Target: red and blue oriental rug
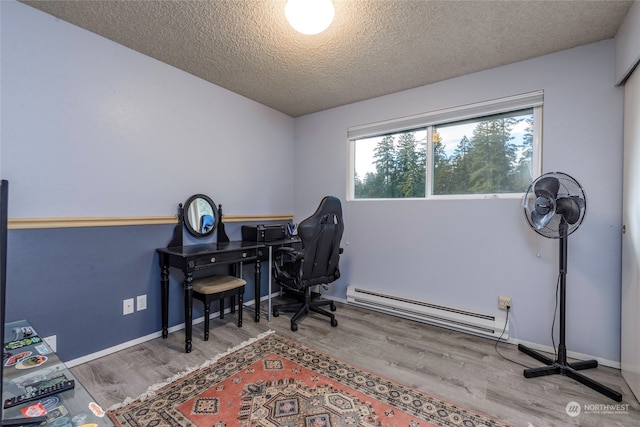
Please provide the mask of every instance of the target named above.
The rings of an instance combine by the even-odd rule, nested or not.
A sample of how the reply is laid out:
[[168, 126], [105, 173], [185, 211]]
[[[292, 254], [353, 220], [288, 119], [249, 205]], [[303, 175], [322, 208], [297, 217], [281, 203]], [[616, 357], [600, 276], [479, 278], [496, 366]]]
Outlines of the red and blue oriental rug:
[[269, 332], [222, 355], [199, 368], [172, 380], [166, 385], [149, 391], [141, 397], [109, 411], [109, 416], [117, 426], [125, 427], [182, 426], [214, 427], [290, 427], [401, 426], [414, 427], [437, 426], [505, 426], [502, 422], [444, 401], [419, 391], [366, 371], [279, 335]]

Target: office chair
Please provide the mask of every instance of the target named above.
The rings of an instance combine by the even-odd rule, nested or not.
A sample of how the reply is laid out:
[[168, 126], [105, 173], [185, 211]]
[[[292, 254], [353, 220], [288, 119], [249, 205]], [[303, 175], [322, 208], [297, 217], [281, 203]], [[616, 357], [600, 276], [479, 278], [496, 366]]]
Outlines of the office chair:
[[302, 249], [297, 250], [290, 247], [283, 247], [274, 249], [274, 260], [273, 273], [275, 282], [296, 295], [301, 302], [290, 304], [275, 305], [272, 310], [273, 317], [278, 317], [280, 311], [287, 312], [296, 312], [291, 320], [291, 330], [295, 332], [298, 328], [298, 323], [311, 312], [322, 314], [331, 319], [331, 326], [336, 327], [338, 323], [333, 314], [320, 307], [329, 305], [331, 311], [335, 311], [336, 307], [333, 301], [318, 299], [311, 291], [311, 287], [318, 285], [325, 285], [333, 282], [340, 277], [339, 260], [342, 250], [340, 244], [344, 229], [340, 199], [332, 196], [324, 197], [315, 213], [300, 223], [298, 227], [298, 234], [302, 242]]

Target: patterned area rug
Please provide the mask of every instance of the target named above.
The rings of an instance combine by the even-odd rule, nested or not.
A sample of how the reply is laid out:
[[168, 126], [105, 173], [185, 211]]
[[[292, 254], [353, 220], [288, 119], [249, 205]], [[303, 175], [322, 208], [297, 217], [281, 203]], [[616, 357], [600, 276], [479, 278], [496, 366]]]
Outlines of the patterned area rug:
[[155, 387], [136, 400], [110, 409], [109, 416], [117, 426], [126, 427], [178, 426], [219, 427], [241, 426], [270, 427], [405, 426], [411, 427], [438, 426], [505, 426], [503, 422], [467, 410], [358, 368], [274, 333], [269, 332], [209, 362], [204, 366], [171, 380], [167, 385]]

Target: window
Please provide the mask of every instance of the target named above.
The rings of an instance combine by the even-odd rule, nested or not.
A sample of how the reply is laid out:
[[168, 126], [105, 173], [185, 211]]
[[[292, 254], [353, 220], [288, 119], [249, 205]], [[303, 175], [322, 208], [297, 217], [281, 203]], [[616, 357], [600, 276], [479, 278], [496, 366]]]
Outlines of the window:
[[540, 150], [542, 91], [518, 96], [349, 129], [351, 180], [350, 199], [389, 199], [450, 197], [468, 198], [522, 195], [534, 177], [540, 174]]

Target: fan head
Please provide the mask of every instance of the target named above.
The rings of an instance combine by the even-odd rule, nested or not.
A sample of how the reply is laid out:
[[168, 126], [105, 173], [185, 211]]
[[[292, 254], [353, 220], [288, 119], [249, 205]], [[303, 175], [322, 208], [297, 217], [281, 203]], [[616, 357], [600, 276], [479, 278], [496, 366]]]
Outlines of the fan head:
[[565, 237], [574, 232], [583, 221], [586, 210], [586, 196], [581, 186], [575, 179], [568, 175], [560, 172], [550, 172], [539, 177], [531, 183], [525, 195], [523, 202], [525, 217], [532, 228], [540, 235], [550, 238], [560, 238]]

